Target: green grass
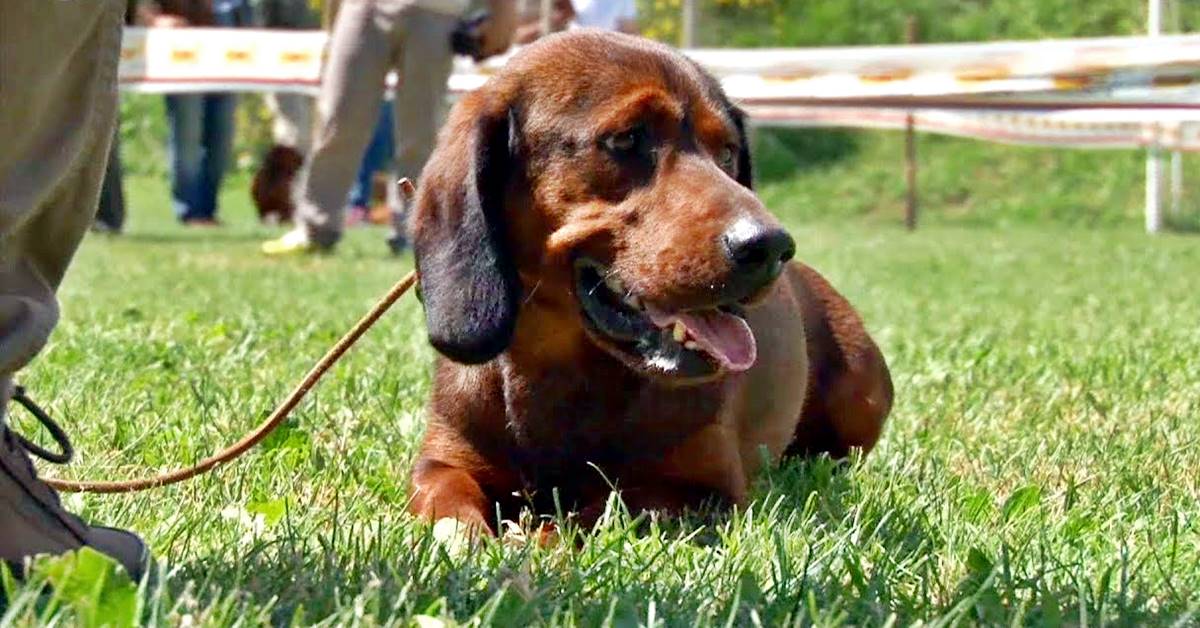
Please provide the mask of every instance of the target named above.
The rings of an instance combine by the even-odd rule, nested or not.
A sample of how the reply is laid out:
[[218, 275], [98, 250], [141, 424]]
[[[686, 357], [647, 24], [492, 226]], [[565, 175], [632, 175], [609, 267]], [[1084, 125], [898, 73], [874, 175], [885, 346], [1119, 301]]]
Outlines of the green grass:
[[[137, 597], [131, 589], [66, 578], [62, 562], [42, 576], [60, 584], [57, 599], [28, 586], [14, 590], [6, 621], [25, 624], [134, 613], [152, 624], [362, 623], [411, 625], [417, 615], [489, 625], [779, 625], [789, 623], [1169, 624], [1194, 622], [1200, 609], [1200, 394], [1200, 247], [1194, 236], [1142, 236], [1134, 225], [1087, 230], [1059, 225], [994, 228], [942, 223], [909, 235], [877, 215], [866, 220], [808, 220], [821, 200], [794, 179], [767, 183], [763, 195], [790, 221], [803, 258], [824, 272], [856, 304], [891, 362], [898, 402], [877, 451], [841, 469], [827, 461], [791, 462], [760, 480], [745, 511], [653, 524], [641, 533], [619, 516], [576, 548], [507, 547], [493, 541], [467, 553], [435, 544], [426, 528], [404, 514], [407, 472], [420, 436], [431, 361], [416, 300], [407, 298], [370, 333], [275, 438], [236, 463], [183, 485], [129, 496], [68, 496], [67, 505], [91, 520], [134, 528], [145, 536], [167, 570], [157, 586]], [[186, 464], [232, 441], [264, 416], [321, 353], [412, 264], [386, 258], [380, 231], [356, 231], [336, 256], [269, 262], [256, 253], [268, 231], [252, 223], [243, 181], [229, 185], [224, 230], [189, 232], [172, 225], [161, 181], [130, 179], [132, 225], [125, 237], [88, 237], [61, 292], [65, 316], [48, 349], [22, 379], [74, 435], [80, 459], [62, 473], [81, 478], [125, 478]]]
[[[936, 135], [918, 134], [918, 190], [922, 224], [992, 227], [1063, 225], [1077, 227], [1116, 227], [1137, 229], [1143, 222], [1145, 152], [1126, 150], [1069, 150], [1005, 145]], [[874, 222], [893, 222], [903, 213], [906, 191], [904, 176], [904, 137], [900, 132], [811, 129], [762, 129], [756, 137], [757, 169], [765, 200], [794, 219], [826, 221], [863, 217]], [[1200, 163], [1194, 155], [1184, 155], [1183, 215], [1167, 214], [1166, 219], [1178, 228], [1194, 231], [1200, 224], [1200, 214], [1194, 209], [1200, 201], [1194, 173]]]

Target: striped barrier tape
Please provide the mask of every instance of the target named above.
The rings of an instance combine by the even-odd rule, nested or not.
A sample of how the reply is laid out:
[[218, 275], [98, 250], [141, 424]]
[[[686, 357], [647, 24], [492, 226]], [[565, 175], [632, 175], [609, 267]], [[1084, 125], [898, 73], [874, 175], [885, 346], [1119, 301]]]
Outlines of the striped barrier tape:
[[[1152, 144], [1185, 150], [1200, 149], [1193, 122], [1200, 122], [1200, 36], [1181, 35], [1151, 38], [1141, 37], [928, 45], [797, 49], [691, 50], [686, 52], [716, 75], [759, 124], [902, 128], [906, 110], [917, 110], [914, 120], [919, 130], [999, 141], [1060, 146], [1128, 148]], [[328, 35], [320, 31], [279, 31], [252, 29], [161, 29], [127, 28], [123, 42], [119, 75], [123, 90], [158, 93], [209, 91], [280, 91], [316, 94]], [[478, 66], [460, 57], [449, 80], [450, 91], [456, 95], [477, 88], [507, 60], [501, 57]]]
[[[1166, 121], [1148, 123], [1134, 117], [1148, 112], [1130, 111], [1127, 118], [1104, 116], [1110, 112], [1095, 110], [1030, 113], [963, 112], [923, 110], [911, 113], [914, 128], [919, 131], [1011, 144], [1066, 148], [1125, 149], [1153, 146], [1171, 150], [1200, 151], [1200, 125]], [[901, 110], [812, 107], [753, 107], [748, 110], [758, 124], [769, 126], [798, 127], [843, 127], [902, 130], [909, 124], [909, 113]]]

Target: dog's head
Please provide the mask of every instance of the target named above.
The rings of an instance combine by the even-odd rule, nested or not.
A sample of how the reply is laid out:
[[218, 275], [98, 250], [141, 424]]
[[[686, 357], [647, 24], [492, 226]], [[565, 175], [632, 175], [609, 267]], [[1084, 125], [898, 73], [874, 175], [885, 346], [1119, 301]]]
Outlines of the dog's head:
[[755, 360], [755, 342], [742, 310], [768, 291], [795, 250], [793, 242], [751, 191], [751, 166], [742, 113], [728, 101], [716, 81], [689, 60], [664, 46], [630, 36], [581, 30], [543, 40], [522, 52], [485, 86], [461, 100], [453, 110], [421, 179], [416, 207], [410, 219], [431, 343], [446, 356], [464, 363], [481, 363], [505, 351], [513, 340], [544, 343], [540, 349], [552, 353], [571, 343], [592, 342], [639, 372], [678, 382], [699, 381], [749, 368]]

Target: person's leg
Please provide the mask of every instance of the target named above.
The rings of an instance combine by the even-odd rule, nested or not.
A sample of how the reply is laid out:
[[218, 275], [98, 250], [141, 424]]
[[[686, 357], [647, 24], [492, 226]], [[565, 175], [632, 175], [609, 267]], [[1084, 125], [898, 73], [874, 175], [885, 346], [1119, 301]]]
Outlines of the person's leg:
[[[450, 36], [457, 23], [457, 19], [446, 14], [413, 8], [402, 22], [402, 37], [400, 67], [400, 84], [396, 92], [394, 103], [395, 117], [395, 179], [408, 178], [416, 183], [433, 148], [444, 110], [448, 79], [452, 69], [453, 54], [450, 44]], [[389, 202], [393, 216], [393, 231], [388, 243], [396, 253], [405, 246], [405, 203], [394, 180], [388, 187]]]
[[114, 135], [108, 155], [107, 165], [102, 184], [98, 210], [95, 220], [95, 225], [98, 230], [114, 233], [120, 233], [123, 227], [125, 216], [125, 202], [123, 182], [123, 171], [120, 153], [119, 130]]
[[182, 221], [202, 217], [197, 206], [199, 198], [203, 157], [202, 133], [203, 129], [203, 94], [169, 94], [165, 96], [168, 124], [168, 149], [171, 168], [171, 191], [175, 216]]
[[47, 3], [42, 0], [4, 0], [4, 19], [0, 20], [0, 94], [16, 89], [22, 98], [0, 98], [0, 215], [0, 559], [19, 571], [27, 558], [38, 553], [60, 553], [89, 545], [120, 560], [132, 574], [139, 577], [145, 567], [144, 546], [132, 533], [88, 526], [65, 510], [53, 490], [38, 479], [24, 441], [8, 428], [4, 413], [14, 392], [13, 378], [43, 347], [60, 314], [55, 291], [95, 213], [116, 117], [116, 71], [120, 44], [123, 3], [119, 0]]
[[[234, 115], [236, 96], [226, 93], [205, 93], [200, 96], [200, 133], [199, 141], [202, 147], [202, 159], [199, 168], [196, 190], [196, 204], [189, 219], [204, 224], [211, 224], [216, 218], [220, 187], [226, 171], [232, 149]], [[214, 26], [234, 28], [253, 25], [253, 11], [248, 0], [225, 0], [212, 3]]]
[[307, 155], [311, 147], [312, 133], [312, 121], [314, 101], [312, 97], [303, 94], [283, 93], [266, 94], [266, 103], [272, 114], [273, 120], [272, 132], [274, 144], [290, 147], [302, 154]]
[[[266, 103], [272, 114], [274, 144], [292, 148], [306, 156], [311, 148], [314, 100], [310, 95], [291, 93], [270, 93], [265, 96]], [[307, 0], [262, 0], [258, 5], [259, 16], [258, 25], [270, 29], [320, 29], [320, 17]]]
[[371, 203], [372, 184], [375, 173], [389, 168], [394, 153], [393, 130], [394, 125], [391, 102], [384, 101], [381, 105], [376, 125], [370, 142], [361, 162], [354, 186], [351, 191], [348, 203], [351, 207], [369, 208]]
[[343, 0], [331, 35], [329, 57], [325, 67], [318, 104], [318, 123], [315, 134], [313, 150], [299, 176], [295, 193], [298, 226], [305, 231], [312, 242], [321, 247], [332, 247], [340, 238], [344, 223], [344, 204], [376, 119], [386, 73], [391, 64], [392, 50], [390, 18], [377, 12], [375, 0]]
[[229, 165], [234, 131], [234, 117], [236, 105], [236, 96], [228, 93], [210, 93], [203, 96], [203, 128], [202, 139], [204, 153], [198, 189], [196, 213], [200, 219], [215, 220], [218, 207], [218, 198], [222, 181]]

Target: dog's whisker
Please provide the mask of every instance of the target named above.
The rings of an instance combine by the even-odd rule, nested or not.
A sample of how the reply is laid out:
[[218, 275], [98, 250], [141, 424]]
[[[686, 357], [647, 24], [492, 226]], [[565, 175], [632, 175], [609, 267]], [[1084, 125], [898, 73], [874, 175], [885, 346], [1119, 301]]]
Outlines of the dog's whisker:
[[531, 300], [534, 295], [542, 284], [542, 280], [540, 278], [532, 289], [531, 289], [522, 303], [522, 305], [528, 304]]

